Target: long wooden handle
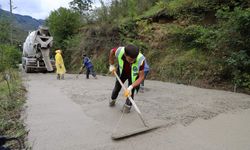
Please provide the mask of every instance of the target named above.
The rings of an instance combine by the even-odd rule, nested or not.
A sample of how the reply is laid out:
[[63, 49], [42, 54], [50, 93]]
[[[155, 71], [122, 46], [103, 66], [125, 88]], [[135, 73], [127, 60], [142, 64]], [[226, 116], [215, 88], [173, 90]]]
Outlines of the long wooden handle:
[[[148, 127], [145, 122], [142, 116], [141, 112], [137, 106], [135, 102], [130, 95], [129, 97], [128, 97], [130, 101], [134, 107], [140, 118], [145, 126]], [[115, 71], [114, 72], [114, 73], [117, 79], [124, 90], [126, 90], [126, 89], [125, 85], [124, 85], [119, 77]]]

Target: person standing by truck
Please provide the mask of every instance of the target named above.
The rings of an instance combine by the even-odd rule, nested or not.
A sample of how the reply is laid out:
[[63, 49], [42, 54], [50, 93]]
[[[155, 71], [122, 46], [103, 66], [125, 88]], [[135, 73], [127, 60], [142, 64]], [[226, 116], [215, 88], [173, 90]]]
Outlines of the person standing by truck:
[[62, 55], [62, 51], [59, 49], [55, 51], [56, 55], [55, 56], [56, 66], [56, 70], [57, 78], [58, 80], [63, 79], [64, 79], [64, 74], [66, 73], [66, 69], [65, 68], [63, 59]]

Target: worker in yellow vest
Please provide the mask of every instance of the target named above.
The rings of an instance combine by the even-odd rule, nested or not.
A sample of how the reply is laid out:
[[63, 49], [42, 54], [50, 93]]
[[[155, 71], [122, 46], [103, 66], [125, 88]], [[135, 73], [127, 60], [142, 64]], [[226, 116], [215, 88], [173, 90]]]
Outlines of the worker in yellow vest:
[[[127, 98], [122, 110], [126, 113], [129, 113], [132, 105], [128, 98], [130, 95], [133, 99], [135, 90], [139, 90], [140, 83], [144, 80], [144, 63], [145, 57], [139, 52], [139, 48], [133, 45], [128, 45], [125, 47], [119, 47], [111, 49], [109, 57], [109, 62], [110, 66], [109, 67], [109, 71], [112, 72], [116, 71], [123, 83], [127, 80], [128, 80], [128, 88], [125, 90], [124, 95]], [[116, 80], [115, 85], [115, 86], [112, 92], [111, 99], [108, 104], [112, 107], [115, 106], [116, 99], [121, 89], [121, 86], [118, 80]], [[118, 68], [117, 71], [114, 65], [115, 57], [117, 58], [118, 62]]]
[[66, 72], [66, 70], [64, 64], [63, 58], [61, 54], [62, 54], [62, 51], [60, 50], [56, 50], [55, 53], [56, 53], [55, 58], [55, 62], [56, 68], [57, 78], [58, 80], [63, 79], [64, 79], [64, 75]]

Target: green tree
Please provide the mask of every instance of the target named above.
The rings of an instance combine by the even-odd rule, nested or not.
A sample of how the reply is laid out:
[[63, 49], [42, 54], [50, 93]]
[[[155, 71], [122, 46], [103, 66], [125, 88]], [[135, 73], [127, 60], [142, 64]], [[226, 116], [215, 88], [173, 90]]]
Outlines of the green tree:
[[226, 53], [227, 55], [227, 61], [226, 59], [227, 68], [233, 79], [232, 79], [235, 85], [242, 87], [246, 87], [250, 89], [250, 48], [249, 41], [250, 43], [250, 8], [244, 9], [236, 7], [233, 12], [228, 9], [218, 11], [217, 16], [220, 20], [221, 22], [221, 26], [218, 33], [217, 42], [217, 46], [220, 51]]
[[123, 19], [128, 17], [130, 18], [134, 18], [138, 16], [139, 15], [143, 14], [144, 11], [147, 10], [157, 2], [159, 0], [112, 0], [110, 5], [109, 6], [105, 6], [103, 0], [100, 0], [101, 6], [101, 7], [95, 10], [93, 15], [96, 21], [103, 22], [111, 22], [115, 23], [119, 22]]
[[10, 28], [10, 24], [9, 21], [2, 19], [0, 22], [0, 43], [6, 43], [10, 42], [9, 38], [10, 38], [9, 32]]
[[91, 11], [92, 6], [92, 2], [93, 4], [92, 0], [74, 0], [69, 3], [70, 4], [70, 8], [78, 12], [82, 15], [86, 14], [90, 9]]
[[116, 20], [119, 19], [120, 15], [120, 10], [119, 1], [117, 0], [113, 0], [110, 6], [110, 18], [111, 20], [115, 20], [116, 18]]
[[129, 17], [133, 18], [137, 15], [136, 8], [137, 2], [134, 0], [128, 0], [128, 7]]
[[5, 14], [4, 13], [0, 13], [0, 43], [6, 43], [10, 42], [10, 33], [9, 35], [10, 31], [9, 33], [10, 29], [10, 21], [9, 17]]
[[104, 0], [100, 0], [101, 6], [101, 8], [95, 10], [97, 11], [93, 12], [98, 15], [100, 19], [98, 20], [101, 22], [106, 21], [104, 22], [109, 21], [108, 12], [108, 7], [106, 6], [105, 5], [103, 1]]
[[79, 30], [80, 25], [81, 27], [80, 15], [79, 13], [69, 9], [60, 7], [59, 9], [52, 12], [46, 21], [47, 24], [50, 29], [50, 31], [52, 34], [54, 38], [54, 46], [55, 48], [59, 48], [63, 50], [63, 54], [66, 67], [68, 67], [67, 66], [71, 60], [71, 54], [72, 52], [66, 49], [67, 45], [67, 44], [65, 41], [70, 38], [77, 34]]
[[16, 68], [18, 63], [20, 62], [21, 54], [21, 52], [13, 46], [2, 44], [0, 44], [0, 72], [4, 72], [7, 69], [12, 68]]
[[73, 11], [78, 12], [80, 15], [81, 13], [81, 20], [82, 22], [87, 24], [87, 23], [91, 22], [91, 17], [90, 13], [92, 6], [92, 2], [93, 4], [92, 0], [74, 0], [69, 3], [70, 7]]
[[61, 8], [52, 12], [46, 21], [47, 24], [50, 29], [50, 31], [54, 37], [55, 42], [61, 43], [66, 39], [74, 35], [78, 30], [80, 26], [80, 14], [69, 9], [61, 7]]

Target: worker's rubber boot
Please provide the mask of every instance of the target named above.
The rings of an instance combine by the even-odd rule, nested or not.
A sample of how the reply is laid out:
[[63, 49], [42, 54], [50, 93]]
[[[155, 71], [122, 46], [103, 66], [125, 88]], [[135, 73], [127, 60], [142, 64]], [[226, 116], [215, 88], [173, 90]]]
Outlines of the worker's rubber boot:
[[110, 108], [111, 107], [115, 106], [116, 100], [117, 99], [110, 99], [109, 104]]
[[57, 74], [57, 80], [60, 80], [60, 76], [61, 75]]
[[132, 107], [126, 104], [124, 104], [121, 110], [123, 113], [130, 113], [131, 108]]
[[61, 77], [62, 80], [64, 80], [64, 74], [62, 74]]
[[144, 93], [144, 86], [141, 86], [139, 90], [141, 93]]

